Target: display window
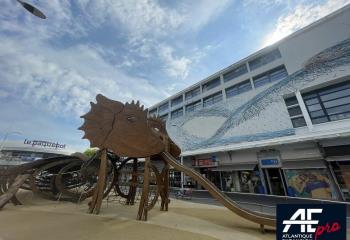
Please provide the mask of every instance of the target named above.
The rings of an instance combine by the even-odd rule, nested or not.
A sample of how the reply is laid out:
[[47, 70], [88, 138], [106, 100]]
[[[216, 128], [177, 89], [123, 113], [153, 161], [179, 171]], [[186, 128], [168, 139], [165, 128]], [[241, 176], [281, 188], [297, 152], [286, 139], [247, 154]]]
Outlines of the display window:
[[337, 200], [337, 195], [335, 189], [331, 181], [330, 175], [328, 174], [327, 169], [285, 169], [284, 172], [287, 184], [287, 190], [288, 196], [296, 197], [300, 197], [320, 199]]
[[242, 171], [237, 171], [221, 172], [222, 176], [222, 180], [223, 182], [222, 184], [224, 191], [235, 192], [253, 193], [257, 193], [264, 194], [265, 193], [263, 185], [260, 176], [259, 171], [247, 170], [240, 170]]
[[337, 162], [331, 162], [331, 166], [334, 173], [334, 175], [337, 181], [337, 183], [345, 201], [350, 201], [350, 161], [341, 161]]

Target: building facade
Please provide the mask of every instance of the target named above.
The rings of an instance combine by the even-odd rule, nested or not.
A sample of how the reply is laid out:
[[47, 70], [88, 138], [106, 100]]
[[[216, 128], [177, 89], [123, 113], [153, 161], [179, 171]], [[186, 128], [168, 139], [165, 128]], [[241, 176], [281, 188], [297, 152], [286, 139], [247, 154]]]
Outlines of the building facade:
[[53, 157], [69, 155], [73, 153], [74, 151], [68, 148], [66, 144], [61, 144], [57, 142], [52, 142], [41, 140], [34, 140], [24, 139], [17, 141], [5, 141], [1, 144], [0, 149], [0, 168], [12, 165], [22, 164], [29, 161], [37, 160], [37, 159]]
[[[296, 32], [282, 40], [243, 59], [149, 108], [149, 115], [157, 115], [165, 121], [170, 136], [182, 149], [181, 161], [186, 165], [193, 167], [212, 181], [223, 191], [292, 196], [346, 201], [350, 201], [350, 24], [350, 6], [347, 6]], [[172, 184], [179, 187], [184, 184], [190, 184], [200, 189], [194, 181], [176, 172], [172, 172]]]

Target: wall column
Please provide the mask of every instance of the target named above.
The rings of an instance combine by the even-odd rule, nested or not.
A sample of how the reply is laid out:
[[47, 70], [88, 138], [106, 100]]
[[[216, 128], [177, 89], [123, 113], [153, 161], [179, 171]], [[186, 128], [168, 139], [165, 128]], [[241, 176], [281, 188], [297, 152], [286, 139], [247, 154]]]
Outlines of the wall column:
[[308, 130], [312, 130], [313, 126], [310, 116], [308, 112], [305, 104], [301, 94], [299, 90], [298, 89], [295, 93], [297, 100], [301, 110], [306, 123], [308, 128], [310, 129]]

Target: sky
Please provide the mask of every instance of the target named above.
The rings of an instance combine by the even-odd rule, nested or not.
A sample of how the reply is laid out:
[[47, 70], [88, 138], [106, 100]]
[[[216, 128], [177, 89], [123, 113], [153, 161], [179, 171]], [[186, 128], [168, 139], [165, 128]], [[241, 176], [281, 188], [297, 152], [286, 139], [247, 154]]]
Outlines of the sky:
[[175, 1], [149, 0], [25, 0], [43, 11], [48, 19], [43, 20], [33, 16], [14, 0], [1, 0], [0, 29], [0, 141], [35, 139], [59, 142], [81, 152], [89, 146], [89, 141], [80, 139], [84, 133], [76, 129], [84, 122], [80, 117], [90, 109], [89, 101], [95, 101], [96, 94], [100, 93], [112, 99], [124, 102], [134, 99], [149, 107], [260, 49], [273, 43], [309, 24], [350, 3], [350, 0], [219, 0], [179, 0]]

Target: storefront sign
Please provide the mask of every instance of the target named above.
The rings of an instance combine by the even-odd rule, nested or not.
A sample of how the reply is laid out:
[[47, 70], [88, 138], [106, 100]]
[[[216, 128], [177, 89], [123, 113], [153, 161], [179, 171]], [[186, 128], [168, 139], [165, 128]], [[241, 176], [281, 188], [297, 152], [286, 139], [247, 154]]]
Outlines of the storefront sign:
[[211, 158], [207, 159], [195, 159], [192, 164], [194, 166], [206, 167], [217, 166], [217, 163], [216, 156], [212, 156]]
[[53, 148], [57, 149], [58, 148], [63, 149], [67, 146], [64, 144], [59, 144], [57, 141], [56, 143], [47, 141], [37, 140], [29, 140], [25, 139], [24, 142], [24, 144], [31, 145], [33, 147], [37, 146], [44, 147]]
[[260, 159], [260, 164], [261, 168], [277, 168], [281, 167], [281, 164], [279, 159], [278, 158], [274, 158], [272, 159]]

